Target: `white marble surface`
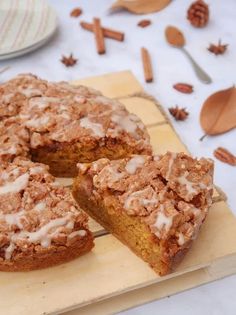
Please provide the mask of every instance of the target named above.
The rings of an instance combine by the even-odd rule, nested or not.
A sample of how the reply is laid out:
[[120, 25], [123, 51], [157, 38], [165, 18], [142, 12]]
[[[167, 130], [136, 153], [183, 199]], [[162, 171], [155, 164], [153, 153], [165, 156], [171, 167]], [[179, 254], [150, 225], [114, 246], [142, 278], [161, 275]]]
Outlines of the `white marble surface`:
[[[21, 72], [31, 72], [49, 80], [71, 80], [105, 73], [130, 69], [144, 86], [147, 92], [153, 94], [162, 104], [166, 109], [177, 104], [186, 108], [190, 113], [189, 119], [184, 122], [173, 122], [177, 131], [193, 155], [212, 157], [213, 150], [219, 146], [224, 146], [236, 154], [236, 130], [216, 137], [208, 137], [202, 143], [198, 140], [203, 133], [199, 124], [199, 113], [202, 104], [207, 97], [215, 91], [227, 88], [236, 83], [236, 43], [235, 38], [236, 0], [207, 0], [210, 5], [211, 19], [209, 25], [203, 29], [196, 29], [190, 26], [185, 17], [187, 9], [192, 0], [178, 1], [174, 0], [170, 6], [161, 12], [145, 16], [152, 20], [153, 24], [145, 29], [138, 28], [136, 24], [142, 17], [123, 12], [111, 15], [106, 12], [112, 1], [108, 0], [50, 0], [51, 5], [57, 10], [59, 21], [59, 27], [58, 32], [51, 42], [37, 51], [21, 57], [0, 63], [0, 67], [10, 65], [11, 69], [0, 76], [0, 80], [4, 81]], [[236, 275], [223, 280], [207, 285], [125, 312], [126, 315], [143, 314], [171, 314], [191, 315], [200, 314], [236, 314], [236, 301], [235, 297], [236, 281]], [[184, 31], [187, 41], [187, 48], [213, 79], [213, 84], [205, 85], [198, 81], [188, 61], [182, 53], [166, 44], [163, 33], [165, 28], [169, 24], [176, 25]], [[93, 35], [78, 26], [79, 20], [91, 21], [94, 16], [102, 17], [103, 24], [124, 31], [126, 35], [125, 42], [121, 43], [111, 40], [106, 40], [107, 54], [100, 56], [96, 53]], [[230, 206], [236, 215], [236, 168], [216, 161], [215, 182], [227, 193]], [[140, 54], [140, 46], [146, 46], [152, 55], [155, 80], [150, 84], [144, 83]], [[226, 55], [217, 57], [207, 52], [206, 48], [210, 42], [216, 42], [220, 38], [230, 46]], [[194, 85], [195, 91], [192, 95], [183, 95], [172, 89], [172, 84], [183, 81]], [[67, 68], [59, 62], [62, 54], [68, 54], [72, 52], [80, 60], [74, 68]], [[79, 19], [73, 19], [69, 17], [69, 11], [76, 6], [82, 6], [84, 13]]]

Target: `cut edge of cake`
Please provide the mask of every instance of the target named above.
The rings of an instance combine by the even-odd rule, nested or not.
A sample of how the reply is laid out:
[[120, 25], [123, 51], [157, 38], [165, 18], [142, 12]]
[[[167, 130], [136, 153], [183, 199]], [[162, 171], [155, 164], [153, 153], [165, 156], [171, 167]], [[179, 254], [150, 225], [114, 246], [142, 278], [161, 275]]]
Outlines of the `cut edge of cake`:
[[136, 155], [129, 158], [113, 161], [106, 159], [101, 159], [92, 163], [78, 164], [79, 176], [74, 179], [73, 190], [73, 195], [80, 207], [96, 220], [146, 262], [160, 275], [164, 275], [172, 271], [182, 259], [196, 237], [212, 203], [213, 181], [213, 162], [209, 159], [194, 159], [183, 153], [174, 153], [168, 152], [161, 156], [144, 156]]

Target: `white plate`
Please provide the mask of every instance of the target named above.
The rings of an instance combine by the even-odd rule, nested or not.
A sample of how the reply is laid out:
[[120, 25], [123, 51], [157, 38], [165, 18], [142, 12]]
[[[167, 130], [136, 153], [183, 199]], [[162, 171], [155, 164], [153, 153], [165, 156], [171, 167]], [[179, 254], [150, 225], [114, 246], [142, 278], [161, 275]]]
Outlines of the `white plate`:
[[5, 0], [0, 2], [0, 60], [11, 58], [21, 55], [36, 49], [50, 39], [56, 30], [57, 26], [57, 19], [55, 11], [47, 4], [46, 0]]

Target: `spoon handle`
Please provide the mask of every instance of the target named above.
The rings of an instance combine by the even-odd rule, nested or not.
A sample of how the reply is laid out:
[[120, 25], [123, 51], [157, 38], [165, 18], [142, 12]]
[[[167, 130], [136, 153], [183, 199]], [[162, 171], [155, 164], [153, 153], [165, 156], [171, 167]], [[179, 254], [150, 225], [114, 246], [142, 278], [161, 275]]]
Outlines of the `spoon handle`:
[[212, 81], [211, 77], [199, 66], [189, 53], [186, 49], [182, 47], [183, 48], [181, 48], [185, 55], [187, 56], [191, 63], [193, 67], [198, 78], [203, 82], [207, 84], [211, 83]]

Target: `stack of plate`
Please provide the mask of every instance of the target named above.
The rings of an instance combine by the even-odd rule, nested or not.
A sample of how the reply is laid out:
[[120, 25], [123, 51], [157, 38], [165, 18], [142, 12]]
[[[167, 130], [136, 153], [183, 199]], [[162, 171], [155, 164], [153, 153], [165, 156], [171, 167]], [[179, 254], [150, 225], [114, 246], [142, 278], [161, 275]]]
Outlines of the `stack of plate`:
[[41, 46], [50, 39], [55, 32], [57, 27], [57, 19], [55, 11], [47, 4], [46, 0], [4, 0], [0, 2], [0, 60], [7, 59], [21, 55], [34, 50]]

